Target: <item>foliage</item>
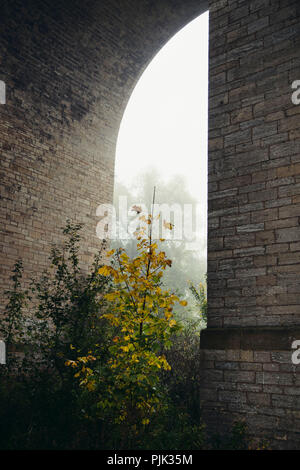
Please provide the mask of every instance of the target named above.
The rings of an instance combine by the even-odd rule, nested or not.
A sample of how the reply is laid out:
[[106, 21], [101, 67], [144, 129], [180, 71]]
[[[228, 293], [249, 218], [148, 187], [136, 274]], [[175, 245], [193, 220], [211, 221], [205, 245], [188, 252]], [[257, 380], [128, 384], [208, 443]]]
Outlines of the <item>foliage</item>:
[[246, 423], [242, 421], [238, 421], [233, 423], [231, 430], [228, 434], [225, 435], [215, 434], [211, 437], [210, 442], [212, 449], [217, 450], [247, 450], [249, 441], [248, 430]]
[[234, 421], [231, 425], [228, 433], [222, 435], [219, 433], [212, 436], [207, 444], [211, 449], [216, 450], [271, 450], [269, 442], [264, 439], [251, 437], [249, 431], [247, 424], [243, 419], [239, 421]]
[[[146, 226], [137, 231], [137, 256], [131, 259], [123, 249], [112, 250], [106, 255], [114, 257], [113, 265], [103, 266], [99, 271], [99, 275], [112, 277], [112, 290], [104, 296], [109, 303], [109, 312], [101, 315], [117, 330], [109, 349], [110, 357], [105, 368], [99, 371], [96, 355], [72, 361], [67, 361], [67, 365], [80, 368], [75, 376], [80, 377], [80, 384], [93, 391], [99, 389], [98, 414], [103, 419], [112, 419], [116, 423], [126, 422], [128, 428], [127, 435], [139, 429], [139, 425], [148, 426], [152, 415], [159, 413], [163, 406], [163, 392], [160, 385], [160, 370], [168, 371], [170, 368], [163, 351], [171, 346], [171, 337], [180, 329], [173, 315], [174, 304], [179, 303], [185, 307], [186, 301], [180, 301], [177, 296], [161, 288], [161, 280], [165, 270], [173, 264], [166, 256], [165, 252], [157, 250], [157, 243], [152, 243], [152, 230], [153, 216], [141, 217]], [[87, 367], [86, 362], [95, 361], [94, 366]], [[150, 230], [150, 235], [146, 236], [145, 232], [147, 225]]]
[[[177, 318], [181, 318], [189, 316], [193, 317], [197, 316], [197, 310], [190, 301], [192, 297], [187, 284], [189, 278], [195, 285], [199, 279], [203, 279], [206, 271], [206, 243], [204, 239], [200, 240], [196, 250], [187, 249], [187, 244], [185, 240], [174, 240], [170, 239], [165, 241], [162, 249], [161, 242], [157, 240], [158, 247], [165, 251], [168, 258], [172, 259], [172, 268], [164, 273], [163, 282], [165, 288], [173, 290], [176, 294], [186, 298], [190, 305], [189, 310], [178, 307], [176, 311]], [[183, 208], [185, 204], [190, 204], [195, 208], [197, 204], [197, 200], [190, 194], [185, 179], [180, 175], [174, 176], [166, 183], [155, 169], [151, 168], [146, 172], [139, 175], [135, 181], [134, 187], [129, 187], [117, 182], [115, 186], [114, 200], [114, 204], [117, 211], [117, 220], [122, 219], [119, 209], [119, 196], [127, 197], [129, 207], [138, 204], [149, 206], [152, 199], [153, 186], [156, 186], [156, 202], [159, 204], [166, 204], [171, 207], [174, 203]], [[112, 248], [116, 248], [123, 247], [132, 258], [137, 255], [135, 239], [113, 240]], [[128, 226], [133, 230], [136, 215], [133, 211], [128, 213]], [[170, 222], [174, 223], [172, 210], [170, 216]], [[205, 213], [203, 210], [203, 222], [205, 218]], [[129, 228], [124, 226], [125, 229]]]
[[5, 340], [7, 349], [9, 348], [14, 338], [21, 342], [22, 338], [22, 330], [21, 326], [22, 318], [22, 309], [26, 305], [28, 298], [28, 291], [23, 292], [20, 290], [21, 286], [21, 281], [23, 270], [22, 260], [17, 260], [13, 269], [13, 273], [11, 279], [13, 285], [11, 291], [6, 291], [5, 295], [9, 296], [9, 300], [5, 310], [5, 314], [1, 324], [0, 325], [0, 336]]
[[204, 449], [207, 443], [206, 440], [205, 425], [194, 418], [191, 413], [184, 404], [178, 409], [171, 398], [166, 406], [160, 410], [162, 411], [155, 415], [143, 434], [140, 434], [136, 443], [135, 448], [139, 449], [154, 450], [195, 450]]
[[[181, 330], [175, 319], [174, 307], [180, 303], [179, 298], [162, 287], [163, 274], [172, 264], [164, 252], [159, 252], [155, 243], [143, 236], [138, 236], [138, 255], [131, 260], [123, 249], [110, 254], [113, 264], [103, 266], [103, 249], [96, 257], [89, 273], [84, 274], [79, 263], [80, 225], [68, 222], [64, 232], [66, 241], [62, 248], [52, 247], [50, 259], [51, 266], [41, 278], [32, 282], [29, 290], [22, 289], [22, 262], [18, 259], [12, 274], [12, 289], [7, 293], [9, 300], [0, 327], [1, 337], [8, 343], [8, 362], [0, 370], [0, 449], [149, 449], [168, 450], [220, 448], [219, 437], [212, 444], [208, 444], [199, 406], [200, 368], [199, 333], [192, 323]], [[238, 448], [247, 443], [238, 429], [224, 445], [230, 448]], [[144, 221], [150, 228], [151, 217]]]
[[[114, 262], [111, 267], [102, 264], [103, 251], [96, 257], [89, 274], [83, 274], [79, 264], [80, 224], [68, 223], [63, 232], [66, 240], [62, 248], [52, 246], [49, 269], [39, 279], [33, 281], [29, 290], [22, 289], [22, 261], [17, 260], [12, 277], [12, 289], [7, 293], [9, 300], [0, 325], [2, 338], [9, 344], [7, 365], [1, 367], [0, 386], [0, 449], [43, 449], [84, 448], [94, 449], [148, 448], [152, 446], [159, 448], [187, 448], [198, 445], [204, 436], [201, 425], [190, 417], [194, 414], [184, 402], [179, 406], [173, 386], [174, 368], [171, 381], [169, 361], [173, 367], [171, 336], [180, 339], [179, 327], [173, 316], [173, 306], [178, 303], [177, 297], [164, 291], [161, 286], [162, 275], [171, 263], [164, 253], [158, 253], [156, 245], [139, 238], [140, 259], [130, 260], [122, 250], [113, 254]], [[72, 369], [79, 365], [80, 381]], [[74, 367], [65, 367], [67, 360]]]
[[197, 288], [196, 288], [192, 282], [189, 283], [189, 288], [193, 296], [202, 321], [206, 327], [207, 319], [207, 300], [206, 285], [200, 282], [197, 290]]
[[[1, 337], [6, 341], [8, 353], [7, 365], [0, 368], [0, 397], [2, 405], [0, 411], [0, 448], [60, 448], [75, 446], [80, 434], [86, 435], [82, 403], [84, 397], [69, 369], [65, 367], [65, 357], [75, 357], [79, 349], [84, 355], [88, 354], [89, 348], [101, 338], [101, 352], [103, 357], [108, 354], [108, 345], [110, 330], [108, 323], [99, 319], [99, 309], [105, 312], [106, 302], [103, 295], [109, 286], [109, 279], [97, 274], [101, 264], [101, 252], [96, 256], [90, 273], [86, 276], [82, 275], [78, 256], [81, 225], [68, 223], [63, 231], [66, 241], [62, 248], [52, 247], [50, 259], [51, 267], [39, 280], [33, 281], [29, 290], [22, 290], [21, 283], [23, 269], [21, 259], [16, 262], [12, 278], [12, 289], [7, 293], [9, 300], [1, 322]], [[80, 436], [81, 446], [91, 445], [91, 439]]]

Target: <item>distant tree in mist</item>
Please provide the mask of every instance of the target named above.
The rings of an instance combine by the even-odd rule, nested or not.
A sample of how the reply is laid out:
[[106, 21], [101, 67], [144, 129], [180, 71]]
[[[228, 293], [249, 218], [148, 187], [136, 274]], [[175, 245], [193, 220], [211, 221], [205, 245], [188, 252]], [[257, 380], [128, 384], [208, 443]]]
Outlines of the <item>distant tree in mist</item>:
[[[120, 197], [127, 196], [127, 204], [128, 210], [135, 205], [140, 206], [145, 205], [150, 212], [153, 196], [153, 189], [156, 188], [155, 199], [155, 204], [179, 204], [183, 211], [184, 204], [192, 204], [194, 208], [198, 202], [190, 193], [185, 178], [180, 175], [176, 175], [170, 178], [167, 182], [163, 180], [158, 171], [153, 168], [149, 168], [149, 170], [139, 174], [136, 178], [134, 184], [130, 186], [116, 181], [114, 196], [114, 205], [116, 210], [117, 220], [120, 220], [119, 205]], [[173, 260], [172, 267], [165, 273], [164, 280], [164, 286], [169, 289], [185, 296], [189, 303], [189, 309], [183, 309], [185, 313], [189, 310], [191, 316], [197, 315], [198, 311], [192, 295], [189, 289], [189, 280], [196, 286], [201, 282], [205, 282], [206, 264], [206, 238], [198, 241], [196, 249], [190, 250], [186, 240], [175, 241], [171, 240], [164, 243], [164, 249], [168, 257]], [[130, 239], [113, 240], [112, 244], [113, 249], [121, 246], [126, 249], [129, 256], [136, 256], [136, 251], [134, 238]], [[134, 226], [134, 221], [137, 221], [136, 213], [132, 212], [132, 216], [128, 215], [128, 223]], [[171, 212], [171, 218], [170, 222], [174, 223]], [[203, 213], [203, 221], [207, 215]]]

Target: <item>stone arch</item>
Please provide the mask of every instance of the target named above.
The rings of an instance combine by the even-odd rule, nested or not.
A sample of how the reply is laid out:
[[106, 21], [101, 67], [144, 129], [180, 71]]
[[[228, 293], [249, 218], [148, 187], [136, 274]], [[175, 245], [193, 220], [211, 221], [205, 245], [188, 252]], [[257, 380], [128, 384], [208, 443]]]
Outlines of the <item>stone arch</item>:
[[1, 60], [0, 80], [5, 81], [7, 92], [7, 103], [0, 106], [0, 131], [2, 146], [2, 205], [5, 223], [2, 239], [2, 268], [1, 285], [6, 288], [10, 269], [16, 257], [22, 256], [28, 271], [39, 272], [46, 264], [48, 243], [61, 239], [59, 229], [68, 218], [85, 223], [83, 263], [87, 263], [99, 246], [95, 230], [97, 224], [96, 207], [112, 200], [115, 145], [121, 120], [126, 104], [137, 81], [145, 68], [159, 49], [180, 29], [208, 8], [207, 0], [169, 0], [151, 1], [147, 0], [73, 1], [6, 0], [2, 3], [0, 52]]

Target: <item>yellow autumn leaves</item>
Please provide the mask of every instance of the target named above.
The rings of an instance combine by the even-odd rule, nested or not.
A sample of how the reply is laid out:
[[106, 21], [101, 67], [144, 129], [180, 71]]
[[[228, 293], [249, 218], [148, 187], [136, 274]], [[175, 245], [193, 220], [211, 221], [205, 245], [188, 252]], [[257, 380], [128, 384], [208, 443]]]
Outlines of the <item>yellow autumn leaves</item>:
[[[113, 377], [113, 386], [110, 378], [106, 391], [106, 396], [102, 393], [99, 399], [98, 408], [103, 410], [108, 407], [118, 409], [116, 419], [120, 421], [126, 419], [133, 409], [140, 416], [141, 422], [148, 423], [151, 413], [157, 408], [159, 401], [156, 393], [160, 370], [171, 370], [163, 351], [170, 346], [170, 338], [180, 327], [174, 317], [173, 310], [177, 303], [185, 307], [188, 303], [162, 287], [163, 272], [172, 265], [172, 261], [168, 259], [164, 251], [159, 251], [157, 243], [151, 241], [151, 233], [152, 216], [141, 217], [141, 221], [150, 226], [150, 237], [144, 235], [146, 230], [142, 227], [136, 235], [137, 241], [137, 256], [131, 259], [123, 249], [107, 251], [107, 258], [112, 258], [111, 265], [103, 265], [97, 273], [102, 276], [111, 276], [112, 288], [105, 296], [108, 306], [108, 311], [100, 316], [106, 319], [115, 333], [111, 339], [110, 356], [107, 362], [107, 366]], [[69, 366], [82, 368], [77, 373], [81, 380], [80, 384], [94, 391], [96, 384], [92, 368], [87, 367], [86, 363], [95, 360], [91, 354], [85, 361], [81, 357], [76, 361], [68, 361]], [[173, 229], [172, 224], [165, 223], [166, 228]]]

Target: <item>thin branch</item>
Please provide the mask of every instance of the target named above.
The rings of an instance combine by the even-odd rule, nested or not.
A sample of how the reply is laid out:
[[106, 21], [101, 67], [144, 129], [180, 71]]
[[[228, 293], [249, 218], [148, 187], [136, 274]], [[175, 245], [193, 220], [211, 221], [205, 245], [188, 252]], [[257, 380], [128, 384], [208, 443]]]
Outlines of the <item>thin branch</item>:
[[[151, 263], [152, 249], [151, 247], [152, 243], [152, 236], [153, 216], [155, 199], [156, 187], [154, 186], [153, 192], [153, 196], [151, 212], [150, 226], [149, 241], [148, 247], [149, 251], [148, 263], [147, 266], [146, 279], [148, 279], [150, 270]], [[146, 291], [144, 295], [143, 306], [143, 312], [145, 308], [145, 306], [147, 293]], [[143, 327], [143, 321], [141, 321], [140, 326], [140, 335], [142, 335]]]

